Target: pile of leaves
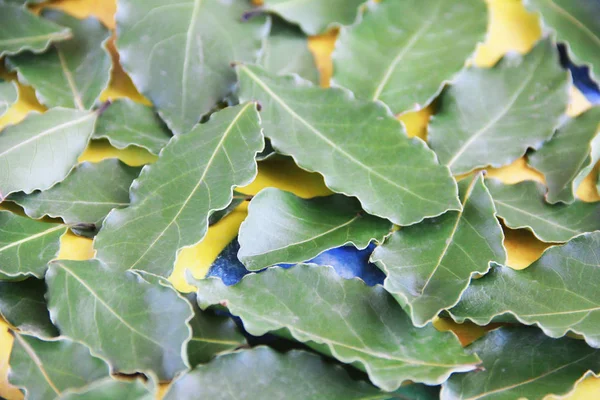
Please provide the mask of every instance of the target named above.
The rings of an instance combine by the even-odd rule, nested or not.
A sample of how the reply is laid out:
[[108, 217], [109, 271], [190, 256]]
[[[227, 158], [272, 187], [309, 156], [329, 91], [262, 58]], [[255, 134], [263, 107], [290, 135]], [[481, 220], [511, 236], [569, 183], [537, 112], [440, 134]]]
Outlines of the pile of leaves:
[[[30, 13], [25, 0], [0, 0], [0, 57], [21, 83], [32, 86], [46, 113], [34, 113], [0, 132], [0, 191], [5, 209], [0, 212], [0, 312], [15, 334], [9, 382], [23, 390], [28, 399], [153, 399], [159, 383], [171, 382], [164, 399], [373, 399], [404, 398], [535, 399], [569, 393], [578, 379], [600, 372], [600, 202], [583, 202], [574, 193], [600, 159], [600, 107], [593, 107], [576, 118], [566, 118], [572, 75], [560, 61], [557, 43], [593, 84], [600, 76], [600, 2], [585, 0], [528, 0], [526, 5], [542, 17], [546, 34], [527, 55], [509, 54], [491, 68], [477, 68], [468, 61], [486, 34], [488, 11], [483, 0], [385, 0], [379, 3], [356, 0], [301, 1], [267, 0], [259, 8], [243, 0], [118, 0], [116, 45], [121, 65], [153, 107], [122, 99], [103, 104], [97, 99], [108, 84], [113, 63], [106, 47], [111, 33], [95, 18], [77, 19], [56, 9]], [[249, 216], [203, 280], [187, 275], [197, 294], [180, 294], [168, 280], [180, 251], [200, 242], [214, 223], [248, 200]], [[254, 181], [260, 159], [290, 156], [300, 168], [321, 174], [333, 195], [308, 199], [274, 188], [266, 188], [253, 197], [233, 191]], [[76, 163], [91, 139], [101, 138], [118, 148], [138, 146], [158, 156], [157, 161], [140, 169], [116, 160]], [[526, 228], [550, 247], [525, 271], [508, 268], [504, 229]], [[334, 50], [332, 88], [322, 88], [305, 36], [323, 33], [335, 25], [340, 30]], [[509, 185], [486, 177], [482, 168], [506, 166], [525, 155], [529, 165], [544, 174], [546, 184], [530, 181]], [[56, 260], [61, 238], [68, 230], [94, 239], [95, 259], [82, 261]], [[495, 329], [464, 348], [453, 333], [437, 331], [431, 324], [440, 317]], [[395, 115], [434, 103], [426, 141], [409, 137]], [[0, 115], [18, 98], [15, 84], [0, 82]]]

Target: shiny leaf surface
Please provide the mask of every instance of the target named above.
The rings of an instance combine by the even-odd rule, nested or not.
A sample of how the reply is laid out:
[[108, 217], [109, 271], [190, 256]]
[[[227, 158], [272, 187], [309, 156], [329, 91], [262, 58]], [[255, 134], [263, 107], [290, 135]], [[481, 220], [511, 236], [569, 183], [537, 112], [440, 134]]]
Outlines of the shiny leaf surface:
[[112, 268], [120, 270], [136, 269], [167, 277], [173, 268], [179, 249], [198, 243], [205, 236], [208, 226], [208, 219], [213, 211], [225, 208], [232, 201], [232, 187], [250, 184], [257, 172], [255, 156], [264, 146], [255, 103], [247, 103], [242, 105], [227, 108], [213, 115], [207, 123], [199, 125], [190, 133], [174, 137], [161, 153], [157, 162], [144, 168], [130, 190], [131, 204], [128, 208], [113, 210], [105, 220], [102, 228], [95, 241], [97, 256]]
[[81, 261], [56, 261], [50, 264], [46, 277], [48, 288], [47, 297], [51, 318], [62, 334], [88, 345], [94, 353], [107, 360], [114, 370], [123, 373], [150, 372], [162, 381], [171, 379], [179, 372], [186, 369], [188, 364], [185, 349], [192, 332], [187, 323], [192, 317], [192, 311], [188, 303], [171, 288], [158, 283], [149, 283], [136, 274], [129, 272], [118, 273], [109, 269], [98, 260]]
[[597, 328], [600, 311], [600, 297], [596, 283], [600, 276], [600, 258], [597, 252], [600, 247], [600, 231], [579, 235], [563, 245], [551, 247], [545, 251], [541, 258], [524, 270], [516, 271], [502, 265], [495, 265], [487, 275], [480, 279], [474, 280], [465, 292], [457, 306], [450, 310], [451, 315], [459, 322], [470, 320], [480, 325], [487, 325], [491, 320], [516, 319], [525, 324], [534, 324], [540, 327], [546, 335], [556, 338], [572, 332], [582, 335], [591, 347], [600, 347], [600, 333]]
[[395, 113], [426, 106], [438, 95], [443, 83], [449, 80], [464, 67], [465, 62], [474, 51], [477, 43], [483, 41], [487, 26], [487, 8], [485, 2], [478, 0], [422, 0], [417, 2], [391, 1], [372, 3], [358, 24], [342, 28], [333, 57], [334, 63], [333, 81], [338, 85], [348, 88], [359, 98], [383, 101]]
[[440, 166], [432, 153], [420, 139], [408, 139], [403, 131], [402, 125], [380, 104], [355, 100], [350, 92], [339, 88], [327, 89], [316, 87], [296, 77], [278, 77], [265, 71], [260, 66], [242, 65], [237, 68], [240, 79], [240, 99], [245, 100], [258, 100], [262, 106], [262, 118], [265, 136], [269, 137], [276, 151], [292, 156], [300, 167], [323, 174], [327, 186], [334, 191], [358, 198], [366, 212], [386, 218], [399, 225], [408, 225], [443, 213], [448, 210], [460, 208], [455, 184], [447, 168]]
[[289, 269], [275, 267], [258, 274], [247, 275], [235, 286], [225, 286], [219, 279], [211, 278], [192, 282], [198, 287], [198, 301], [201, 308], [219, 304], [225, 305], [231, 313], [241, 318], [247, 331], [256, 336], [272, 331], [283, 330], [299, 341], [313, 343], [342, 362], [355, 363], [365, 368], [372, 382], [385, 390], [395, 390], [406, 380], [431, 384], [440, 384], [453, 372], [469, 371], [475, 368], [478, 361], [477, 357], [465, 354], [453, 334], [437, 332], [433, 327], [415, 328], [409, 318], [381, 286], [368, 287], [360, 279], [343, 279], [330, 267], [310, 265], [297, 265]]
[[3, 172], [0, 176], [0, 200], [12, 193], [19, 191], [30, 193], [35, 190], [45, 190], [64, 179], [77, 163], [77, 158], [85, 149], [92, 133], [96, 117], [96, 113], [59, 108], [54, 108], [42, 114], [30, 113], [21, 123], [4, 128], [0, 135], [0, 168]]
[[139, 91], [150, 99], [163, 119], [175, 134], [185, 133], [191, 130], [204, 114], [208, 113], [216, 104], [230, 94], [236, 79], [235, 72], [229, 65], [233, 62], [255, 62], [259, 57], [263, 41], [268, 34], [269, 24], [265, 18], [254, 18], [242, 23], [242, 15], [251, 8], [246, 1], [192, 0], [165, 3], [161, 0], [120, 0], [116, 16], [118, 36], [117, 45], [122, 65], [129, 74]]
[[462, 208], [460, 212], [451, 211], [439, 217], [396, 231], [383, 245], [376, 248], [371, 258], [387, 275], [384, 286], [399, 302], [408, 313], [416, 326], [423, 326], [432, 321], [442, 310], [455, 306], [474, 275], [487, 273], [491, 260], [502, 263], [506, 262], [506, 252], [503, 246], [503, 237], [502, 229], [496, 218], [492, 199], [484, 184], [482, 174], [477, 174], [474, 178], [461, 181], [459, 187]]
[[453, 84], [443, 92], [439, 100], [438, 111], [431, 121], [428, 141], [437, 154], [441, 163], [450, 167], [454, 174], [466, 173], [480, 167], [490, 166], [497, 167], [509, 164], [524, 154], [528, 148], [540, 148], [543, 142], [550, 139], [564, 114], [568, 103], [569, 74], [559, 65], [557, 49], [551, 39], [545, 39], [538, 43], [533, 50], [524, 56], [513, 53], [507, 55], [492, 68], [469, 68], [462, 71], [455, 79]]
[[134, 380], [121, 381], [110, 378], [97, 381], [86, 387], [79, 390], [70, 390], [64, 393], [58, 400], [137, 400], [155, 400], [155, 395], [148, 388], [147, 386], [138, 379]]
[[487, 185], [492, 196], [499, 216], [507, 226], [513, 229], [524, 228], [531, 230], [540, 240], [547, 242], [564, 242], [581, 233], [588, 232], [600, 229], [600, 202], [588, 203], [577, 200], [570, 205], [560, 204], [549, 204], [544, 200], [545, 187], [541, 184], [531, 181], [526, 181], [511, 185], [506, 185], [496, 180], [488, 180]]
[[352, 244], [360, 249], [365, 249], [374, 240], [381, 242], [393, 226], [390, 222], [364, 213], [356, 199], [338, 195], [314, 198], [306, 200], [284, 191], [273, 188], [267, 188], [258, 193], [250, 202], [248, 216], [240, 228], [239, 235], [240, 250], [238, 256], [241, 262], [251, 271], [256, 271], [266, 267], [282, 263], [295, 263], [309, 260], [326, 250], [348, 244]]
[[73, 39], [55, 44], [47, 51], [40, 55], [25, 53], [7, 59], [7, 66], [12, 70], [17, 71], [20, 81], [34, 87], [36, 95], [40, 102], [48, 107], [61, 107], [82, 109], [90, 109], [95, 103], [103, 89], [108, 85], [112, 63], [109, 53], [104, 47], [110, 33], [99, 21], [92, 17], [81, 20], [56, 10], [45, 10], [42, 14], [44, 18], [71, 29], [73, 33]]

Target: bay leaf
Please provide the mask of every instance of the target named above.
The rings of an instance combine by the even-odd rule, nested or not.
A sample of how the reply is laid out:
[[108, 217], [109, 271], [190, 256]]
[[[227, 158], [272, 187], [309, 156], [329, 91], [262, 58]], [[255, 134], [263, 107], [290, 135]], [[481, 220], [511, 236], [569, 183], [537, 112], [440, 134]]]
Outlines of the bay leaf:
[[308, 38], [299, 28], [282, 21], [278, 18], [274, 18], [272, 22], [271, 31], [265, 43], [259, 63], [268, 71], [278, 75], [290, 74], [295, 73], [317, 85], [319, 84], [319, 73], [313, 56], [308, 47]]
[[18, 87], [14, 82], [10, 81], [4, 81], [0, 78], [0, 117], [4, 115], [9, 108], [17, 101], [18, 97]]
[[68, 390], [59, 397], [58, 400], [147, 400], [154, 400], [156, 397], [140, 379], [130, 380], [124, 381], [111, 378], [107, 378], [95, 382], [84, 388], [77, 390]]
[[480, 279], [474, 280], [464, 293], [459, 303], [449, 311], [453, 318], [460, 323], [466, 320], [470, 320], [479, 325], [486, 325], [491, 321], [516, 319], [522, 323], [530, 325], [534, 324], [541, 328], [547, 336], [556, 338], [572, 332], [582, 335], [591, 347], [600, 347], [600, 332], [597, 328], [600, 315], [600, 295], [597, 289], [597, 282], [600, 277], [600, 260], [597, 252], [600, 247], [600, 231], [578, 235], [565, 244], [548, 248], [541, 257], [526, 269], [519, 271], [494, 263], [489, 273]]
[[409, 225], [460, 207], [456, 191], [456, 185], [447, 168], [438, 164], [432, 151], [418, 138], [408, 139], [401, 124], [382, 104], [355, 100], [349, 91], [338, 88], [325, 89], [313, 86], [297, 77], [278, 77], [255, 65], [239, 65], [237, 69], [240, 81], [240, 100], [258, 100], [262, 107], [262, 125], [274, 148], [279, 153], [291, 155], [300, 167], [323, 174], [327, 186], [333, 191], [357, 197], [365, 211], [371, 214], [386, 218], [399, 225]]
[[371, 258], [387, 275], [383, 287], [394, 296], [407, 312], [416, 326], [423, 326], [429, 323], [443, 310], [455, 306], [474, 275], [484, 274], [489, 270], [491, 261], [506, 263], [506, 251], [503, 245], [504, 234], [497, 219], [493, 201], [484, 183], [482, 174], [478, 174], [471, 179], [465, 179], [459, 183], [459, 190], [462, 203], [462, 211], [450, 211], [439, 217], [394, 232], [383, 245], [376, 248]]
[[513, 229], [525, 228], [531, 231], [539, 239], [545, 242], [564, 242], [581, 233], [588, 232], [600, 229], [600, 203], [588, 203], [578, 200], [570, 204], [549, 204], [544, 200], [545, 189], [544, 185], [533, 181], [525, 181], [512, 185], [506, 185], [497, 180], [491, 179], [485, 182], [494, 200], [498, 216], [504, 221], [505, 225]]
[[51, 43], [71, 38], [72, 34], [70, 29], [56, 24], [33, 14], [26, 9], [15, 4], [0, 2], [0, 57], [7, 55], [14, 55], [26, 51], [37, 53], [43, 52], [48, 49]]
[[112, 146], [121, 149], [131, 146], [135, 146], [143, 148], [154, 154], [158, 155], [160, 151], [168, 142], [171, 137], [171, 133], [151, 107], [146, 106], [135, 102], [127, 98], [116, 100], [99, 116], [94, 133], [93, 138], [98, 139], [104, 138], [108, 139]]
[[481, 370], [451, 376], [449, 380], [442, 385], [441, 400], [468, 399], [503, 400], [523, 399], [542, 400], [549, 394], [565, 395], [573, 390], [574, 383], [586, 375], [591, 375], [588, 371], [600, 372], [600, 355], [598, 350], [589, 348], [583, 341], [571, 338], [553, 339], [546, 336], [539, 330], [527, 327], [505, 327], [492, 331], [468, 347], [481, 358], [483, 362]]
[[33, 86], [36, 92], [36, 96], [41, 103], [48, 107], [62, 107], [86, 110], [92, 108], [109, 82], [112, 60], [105, 46], [111, 33], [98, 20], [92, 17], [82, 20], [76, 18], [57, 10], [46, 9], [41, 13], [44, 18], [71, 29], [74, 37], [70, 40], [54, 44], [49, 50], [40, 55], [25, 53], [12, 57], [7, 58], [6, 64], [9, 70], [16, 71], [20, 82]]
[[16, 328], [21, 332], [33, 334], [38, 337], [51, 338], [58, 336], [59, 332], [50, 320], [47, 304], [45, 299], [46, 287], [45, 282], [42, 280], [32, 278], [21, 281], [7, 282], [0, 281], [0, 316], [12, 326]]
[[392, 225], [389, 221], [366, 214], [362, 211], [360, 204], [356, 199], [340, 195], [303, 199], [285, 191], [273, 188], [262, 189], [251, 201], [248, 210], [248, 216], [240, 227], [239, 236], [240, 249], [238, 256], [241, 262], [251, 271], [256, 271], [266, 267], [282, 263], [296, 263], [310, 260], [326, 250], [347, 244], [351, 244], [360, 249], [366, 248], [372, 240], [382, 242], [384, 237], [390, 232]]
[[337, 274], [332, 267], [309, 265], [297, 265], [289, 269], [273, 267], [259, 274], [246, 275], [237, 285], [225, 286], [219, 278], [192, 281], [198, 288], [198, 302], [202, 309], [218, 304], [225, 305], [232, 314], [241, 318], [245, 328], [250, 334], [259, 336], [269, 332], [282, 330], [298, 341], [319, 345], [329, 354], [343, 362], [359, 364], [365, 369], [373, 383], [387, 391], [395, 390], [406, 380], [434, 385], [445, 381], [451, 373], [469, 371], [477, 367], [478, 360], [476, 356], [465, 354], [454, 334], [438, 332], [434, 327], [416, 328], [394, 299], [380, 286], [369, 287], [359, 279], [344, 279]]
[[248, 196], [234, 190], [233, 193], [233, 197], [231, 201], [227, 207], [223, 209], [215, 211], [210, 215], [209, 220], [209, 226], [214, 225], [227, 216], [233, 212], [239, 205], [248, 200]]
[[600, 106], [591, 109], [576, 118], [570, 119], [563, 125], [559, 129], [549, 142], [545, 143], [541, 149], [528, 156], [528, 163], [545, 176], [548, 188], [546, 200], [551, 203], [563, 202], [571, 203], [575, 200], [574, 193], [583, 180], [591, 171], [600, 157], [600, 150], [594, 150], [594, 143], [599, 142], [595, 145], [600, 147], [600, 129]]
[[114, 208], [121, 208], [129, 205], [129, 188], [134, 179], [138, 176], [141, 168], [128, 166], [117, 159], [108, 159], [95, 163], [85, 162], [76, 166], [70, 174], [61, 182], [46, 191], [37, 191], [30, 194], [16, 193], [9, 196], [7, 200], [14, 202], [24, 208], [25, 213], [29, 216], [37, 219], [46, 216], [62, 218], [64, 222], [70, 225], [76, 225], [91, 226], [92, 230], [100, 225], [105, 216]]
[[292, 350], [283, 355], [264, 345], [253, 348], [219, 356], [209, 364], [198, 366], [174, 382], [165, 395], [164, 400], [195, 399], [227, 400], [232, 399], [265, 399], [308, 400], [312, 399], [343, 400], [366, 400], [387, 399], [391, 396], [364, 382], [352, 380], [342, 368], [326, 363], [318, 355], [301, 350]]
[[32, 220], [0, 209], [0, 280], [9, 278], [24, 278], [28, 276], [34, 276], [38, 278], [43, 278], [47, 267], [47, 263], [57, 256], [59, 249], [61, 236], [67, 232], [67, 226], [56, 223], [49, 223]]
[[249, 184], [257, 174], [255, 156], [262, 148], [264, 144], [255, 103], [250, 103], [229, 107], [212, 115], [207, 123], [199, 125], [187, 134], [174, 137], [162, 151], [154, 164], [146, 166], [130, 189], [131, 206], [113, 210], [105, 220], [102, 228], [96, 237], [94, 245], [98, 257], [114, 269], [122, 270], [133, 269], [143, 270], [160, 276], [170, 276], [179, 250], [197, 243], [205, 236], [208, 226], [208, 219], [213, 211], [226, 208], [232, 200], [232, 187]]
[[306, 0], [302, 1], [288, 0], [262, 0], [262, 9], [278, 15], [288, 21], [298, 25], [307, 35], [318, 35], [335, 26], [346, 25], [350, 25], [356, 20], [360, 6], [367, 0], [329, 0], [325, 2], [317, 0]]
[[220, 101], [230, 94], [236, 82], [235, 71], [229, 66], [233, 62], [253, 62], [258, 59], [264, 40], [269, 32], [269, 21], [265, 18], [254, 18], [242, 23], [242, 15], [251, 8], [246, 1], [186, 0], [166, 4], [160, 0], [143, 1], [131, 0], [119, 0], [116, 18], [118, 37], [116, 44], [122, 65], [131, 77], [138, 90], [151, 100], [160, 115], [175, 134], [186, 133]]
[[173, 288], [157, 283], [151, 284], [138, 275], [128, 271], [121, 273], [111, 270], [98, 260], [74, 261], [61, 261], [50, 262], [46, 278], [48, 289], [47, 296], [51, 319], [63, 334], [90, 347], [94, 353], [107, 360], [116, 372], [129, 374], [139, 372], [152, 374], [162, 381], [171, 380], [178, 373], [188, 368], [187, 356], [184, 351], [191, 336], [191, 329], [187, 323], [192, 317], [191, 307]]
[[32, 336], [14, 333], [15, 340], [9, 363], [11, 367], [9, 378], [10, 383], [24, 390], [28, 400], [42, 400], [53, 399], [67, 389], [72, 388], [80, 388], [98, 379], [109, 376], [109, 367], [104, 361], [90, 354], [90, 349], [83, 345], [63, 337], [53, 340], [41, 340]]
[[22, 191], [28, 194], [35, 190], [44, 190], [63, 180], [77, 163], [77, 158], [85, 149], [92, 134], [97, 113], [59, 108], [54, 108], [42, 114], [31, 113], [19, 124], [6, 127], [0, 133], [0, 167], [5, 173], [0, 174], [0, 201], [13, 192]]
[[188, 344], [187, 351], [190, 365], [193, 367], [199, 364], [208, 362], [216, 355], [220, 353], [232, 351], [247, 344], [245, 339], [231, 318], [214, 314], [207, 311], [200, 310], [197, 303], [195, 294], [187, 297], [194, 311], [194, 317], [188, 322], [192, 329], [192, 336]]
[[584, 0], [525, 0], [524, 4], [532, 10], [538, 11], [541, 15], [544, 27], [555, 32], [558, 40], [568, 44], [569, 54], [576, 64], [584, 64], [589, 65], [593, 78], [600, 83], [600, 21], [598, 17], [600, 13], [600, 2]]
[[448, 81], [465, 66], [465, 62], [474, 51], [477, 43], [483, 41], [487, 26], [487, 5], [481, 0], [423, 0], [416, 2], [393, 1], [372, 2], [359, 23], [348, 27], [342, 27], [333, 55], [334, 69], [332, 80], [334, 84], [348, 88], [359, 98], [380, 100], [389, 106], [393, 113], [423, 108], [429, 104], [440, 92], [444, 83]]
[[561, 122], [569, 101], [570, 74], [560, 66], [556, 47], [551, 39], [543, 39], [529, 53], [523, 56], [513, 53], [507, 55], [492, 68], [467, 68], [457, 75], [452, 85], [443, 91], [439, 101], [437, 114], [432, 118], [429, 129], [429, 143], [438, 156], [441, 163], [448, 166], [454, 174], [462, 174], [484, 166], [500, 167], [509, 164], [526, 153], [528, 148], [539, 149], [552, 135]]

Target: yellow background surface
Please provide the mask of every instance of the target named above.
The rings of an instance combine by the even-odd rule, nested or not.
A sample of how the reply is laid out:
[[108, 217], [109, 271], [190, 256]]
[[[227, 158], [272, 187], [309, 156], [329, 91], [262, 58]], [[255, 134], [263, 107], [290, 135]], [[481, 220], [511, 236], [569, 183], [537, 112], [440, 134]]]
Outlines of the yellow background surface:
[[[540, 37], [541, 31], [538, 17], [525, 11], [520, 0], [488, 0], [490, 15], [488, 34], [485, 43], [479, 46], [472, 62], [481, 67], [490, 67], [509, 51], [527, 52]], [[247, 214], [247, 204], [242, 204], [232, 214], [209, 229], [207, 236], [198, 245], [182, 250], [178, 256], [175, 269], [170, 279], [179, 290], [186, 291], [194, 290], [184, 280], [184, 271], [190, 269], [196, 277], [204, 276], [216, 256], [235, 236], [241, 223]], [[309, 197], [331, 193], [325, 186], [320, 175], [303, 171], [288, 160], [269, 160], [260, 163], [258, 176], [253, 183], [238, 190], [247, 194], [255, 194], [264, 187], [272, 186], [287, 190], [303, 197]], [[524, 230], [507, 230], [505, 243], [508, 253], [508, 264], [514, 268], [524, 268], [537, 259], [548, 245], [536, 240], [532, 234]], [[53, 7], [62, 9], [77, 17], [82, 18], [92, 15], [100, 19], [109, 29], [114, 29], [115, 0], [59, 0], [43, 6]], [[116, 157], [131, 165], [139, 165], [154, 161], [156, 157], [141, 149], [132, 147], [122, 150], [113, 149], [106, 141], [92, 142], [79, 161], [98, 161], [105, 158]], [[114, 62], [111, 83], [102, 96], [102, 100], [126, 97], [148, 104], [147, 100], [136, 91], [130, 80], [118, 64], [118, 57], [111, 42], [110, 47]], [[321, 74], [321, 85], [327, 86], [332, 72], [331, 53], [337, 33], [333, 32], [309, 39], [309, 45]], [[7, 383], [8, 363], [12, 343], [7, 324], [0, 319], [0, 396], [10, 400], [22, 399], [21, 393]], [[0, 120], [0, 129], [7, 125], [16, 123], [23, 119], [28, 112], [46, 110], [37, 101], [31, 88], [19, 85], [19, 100]], [[488, 175], [510, 183], [531, 179], [543, 182], [543, 176], [536, 171], [527, 167], [524, 160], [520, 159], [511, 165], [500, 169], [488, 169]], [[91, 240], [68, 233], [62, 238], [59, 259], [90, 259], [94, 254]], [[418, 136], [425, 139], [431, 107], [419, 112], [406, 114], [399, 116], [406, 126], [410, 136]], [[486, 329], [468, 324], [458, 325], [446, 320], [437, 320], [436, 327], [443, 330], [453, 330], [465, 345], [484, 334]], [[591, 377], [580, 382], [569, 398], [575, 400], [595, 400], [600, 398], [600, 379]], [[593, 183], [598, 173], [598, 167], [583, 183], [577, 192], [578, 197], [587, 201], [596, 201], [600, 199]], [[574, 88], [569, 113], [575, 116], [590, 107], [589, 102]], [[0, 76], [6, 79], [16, 78], [0, 69]]]

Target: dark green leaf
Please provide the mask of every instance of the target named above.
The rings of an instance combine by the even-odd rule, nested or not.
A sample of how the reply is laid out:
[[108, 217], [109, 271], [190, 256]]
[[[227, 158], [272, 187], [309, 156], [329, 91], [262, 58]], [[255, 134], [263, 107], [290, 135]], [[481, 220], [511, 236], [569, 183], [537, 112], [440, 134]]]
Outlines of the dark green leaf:
[[138, 379], [125, 381], [119, 381], [112, 378], [107, 378], [93, 383], [87, 387], [77, 390], [70, 390], [64, 393], [58, 400], [154, 400], [157, 396], [148, 389], [147, 385], [143, 383]]

